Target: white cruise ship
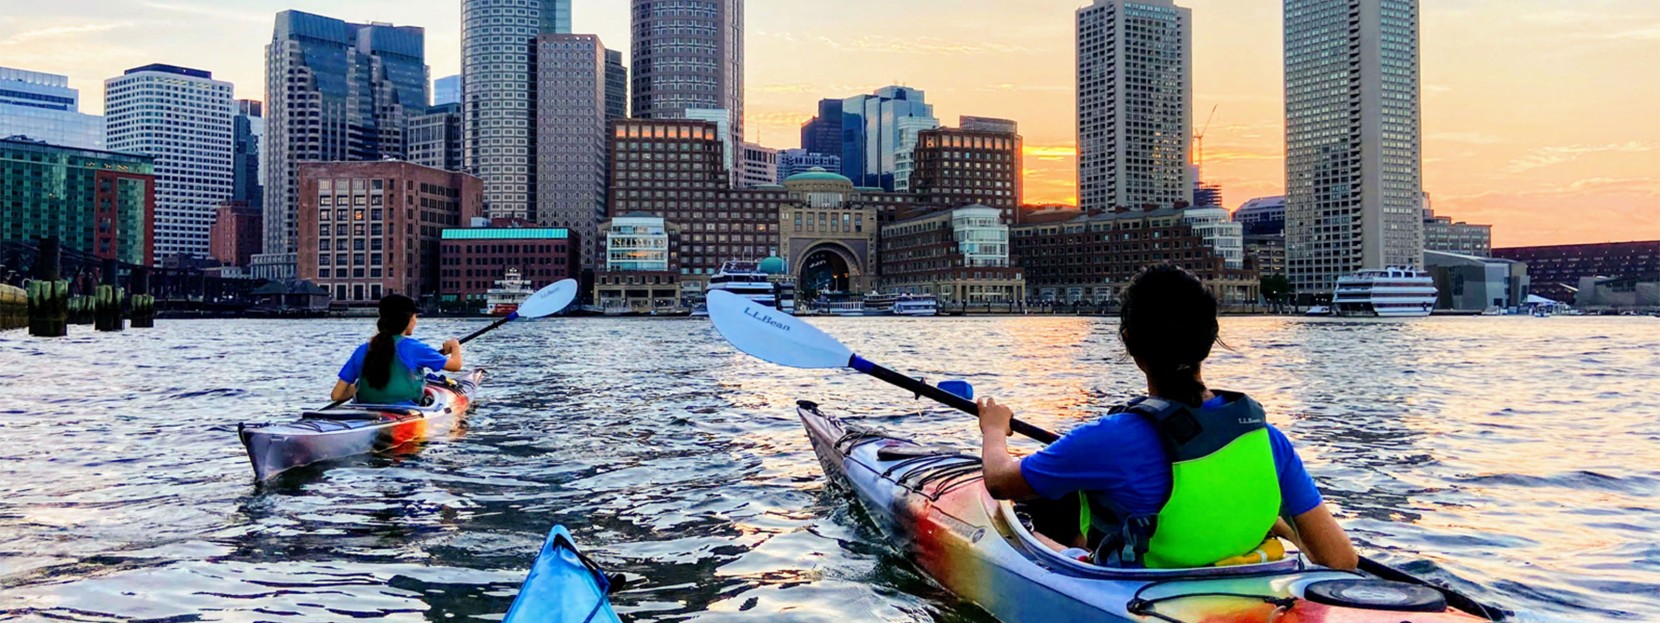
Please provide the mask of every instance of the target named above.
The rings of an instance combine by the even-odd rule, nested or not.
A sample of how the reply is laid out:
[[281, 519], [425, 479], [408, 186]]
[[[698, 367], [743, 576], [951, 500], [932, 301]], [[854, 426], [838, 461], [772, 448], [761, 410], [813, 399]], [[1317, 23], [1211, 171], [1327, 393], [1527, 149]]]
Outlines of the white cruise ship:
[[532, 282], [521, 278], [521, 271], [516, 268], [507, 268], [503, 279], [495, 282], [495, 287], [487, 290], [487, 298], [486, 307], [482, 310], [485, 315], [496, 316], [506, 316], [516, 312], [520, 305], [536, 292]]
[[1424, 317], [1430, 315], [1439, 294], [1430, 275], [1418, 269], [1399, 267], [1391, 267], [1379, 270], [1363, 270], [1353, 275], [1338, 278], [1331, 308], [1337, 316]]
[[900, 316], [910, 316], [929, 317], [938, 315], [938, 303], [937, 298], [931, 295], [924, 295], [915, 294], [911, 295], [904, 295], [892, 304], [891, 313]]
[[[725, 262], [720, 270], [710, 278], [705, 294], [710, 291], [722, 290], [740, 295], [767, 306], [777, 308], [787, 313], [794, 313], [793, 286], [782, 284], [777, 288], [770, 280], [769, 274], [761, 270], [760, 262], [744, 260], [733, 260]], [[785, 292], [788, 298], [781, 307], [778, 298], [778, 292]]]

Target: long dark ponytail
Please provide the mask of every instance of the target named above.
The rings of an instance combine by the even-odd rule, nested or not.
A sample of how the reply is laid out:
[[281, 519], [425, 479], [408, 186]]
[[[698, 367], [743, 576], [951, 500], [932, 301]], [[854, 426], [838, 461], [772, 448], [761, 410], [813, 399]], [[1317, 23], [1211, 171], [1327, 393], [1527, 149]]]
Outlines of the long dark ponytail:
[[1163, 398], [1197, 406], [1201, 405], [1206, 388], [1200, 380], [1200, 367], [1218, 340], [1217, 301], [1196, 276], [1176, 266], [1166, 264], [1147, 267], [1136, 276], [1121, 297], [1120, 337], [1130, 355], [1138, 361]]
[[404, 295], [391, 294], [381, 299], [379, 306], [379, 317], [377, 323], [377, 334], [372, 338], [364, 360], [363, 376], [370, 386], [379, 389], [385, 388], [390, 381], [391, 373], [391, 365], [396, 352], [395, 338], [403, 334], [417, 310], [416, 302]]

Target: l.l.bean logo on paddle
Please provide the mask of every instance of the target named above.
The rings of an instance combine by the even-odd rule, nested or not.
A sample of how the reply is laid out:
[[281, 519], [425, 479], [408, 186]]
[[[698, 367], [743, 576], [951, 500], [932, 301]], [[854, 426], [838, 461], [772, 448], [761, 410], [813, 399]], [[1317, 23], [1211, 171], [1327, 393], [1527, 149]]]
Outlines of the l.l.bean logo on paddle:
[[761, 322], [786, 332], [791, 331], [791, 327], [784, 323], [776, 320], [769, 314], [766, 314], [751, 307], [745, 307], [744, 314]]

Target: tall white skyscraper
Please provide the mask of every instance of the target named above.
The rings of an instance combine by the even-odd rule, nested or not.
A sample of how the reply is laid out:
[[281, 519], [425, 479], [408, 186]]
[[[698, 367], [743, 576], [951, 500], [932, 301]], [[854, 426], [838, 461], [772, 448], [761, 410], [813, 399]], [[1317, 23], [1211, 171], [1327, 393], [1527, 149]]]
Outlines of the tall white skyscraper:
[[68, 87], [68, 76], [0, 67], [0, 138], [19, 135], [61, 146], [98, 150], [105, 150], [105, 126], [103, 116], [83, 114], [78, 111], [78, 90]]
[[1190, 9], [1177, 6], [1172, 0], [1097, 0], [1076, 12], [1077, 39], [1078, 181], [1081, 205], [1085, 210], [1150, 205], [1168, 207], [1180, 202], [1192, 203], [1192, 189], [1188, 174], [1192, 92], [1192, 22]]
[[1300, 293], [1331, 293], [1337, 277], [1365, 268], [1423, 265], [1423, 253], [1418, 0], [1286, 0], [1284, 17], [1286, 136], [1286, 248], [1289, 278]]
[[168, 65], [154, 64], [135, 68], [105, 82], [106, 146], [112, 151], [146, 154], [155, 158], [156, 210], [154, 221], [155, 258], [183, 253], [201, 257], [209, 255], [209, 236], [218, 204], [230, 198], [234, 190], [234, 118], [238, 112], [231, 83], [213, 80], [210, 72]]
[[570, 33], [571, 0], [462, 0], [462, 79], [463, 148], [466, 170], [483, 179], [487, 214], [493, 217], [532, 218], [537, 206], [535, 96], [535, 40], [539, 35]]

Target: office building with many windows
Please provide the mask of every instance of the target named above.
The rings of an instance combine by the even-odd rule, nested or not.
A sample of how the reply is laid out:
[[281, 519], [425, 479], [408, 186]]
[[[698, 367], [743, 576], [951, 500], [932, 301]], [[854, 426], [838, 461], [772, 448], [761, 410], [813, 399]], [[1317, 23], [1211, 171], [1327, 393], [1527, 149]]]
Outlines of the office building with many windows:
[[1159, 208], [1149, 211], [1122, 207], [1109, 211], [1052, 210], [1041, 216], [1031, 215], [1011, 232], [1016, 263], [1024, 270], [1030, 298], [1037, 301], [1113, 305], [1137, 273], [1149, 265], [1169, 263], [1194, 272], [1224, 307], [1255, 304], [1260, 288], [1256, 271], [1230, 266], [1229, 259], [1210, 245], [1204, 233], [1185, 217], [1185, 210]]
[[779, 150], [762, 146], [754, 143], [745, 142], [740, 145], [740, 153], [738, 177], [738, 187], [749, 189], [778, 185], [778, 164]]
[[881, 225], [880, 281], [883, 292], [936, 296], [942, 309], [955, 305], [1007, 304], [1025, 298], [1023, 271], [1010, 261], [1010, 230], [1002, 209], [980, 205], [970, 205]]
[[841, 160], [839, 156], [811, 152], [804, 148], [799, 149], [786, 149], [779, 152], [777, 166], [777, 183], [781, 184], [790, 177], [816, 168], [828, 171], [837, 172], [841, 170]]
[[78, 89], [69, 88], [67, 76], [4, 67], [0, 67], [0, 138], [20, 136], [60, 146], [94, 150], [105, 149], [104, 117], [80, 113]]
[[922, 90], [903, 86], [887, 86], [871, 94], [854, 96], [842, 102], [843, 172], [859, 186], [882, 188], [889, 191], [904, 192], [909, 190], [915, 149], [920, 132], [940, 127], [932, 106], [925, 101], [925, 94]]
[[537, 203], [534, 221], [545, 226], [566, 228], [575, 231], [582, 247], [576, 251], [583, 269], [594, 270], [599, 266], [598, 225], [607, 217], [607, 120], [608, 92], [604, 45], [597, 36], [583, 34], [551, 34], [536, 38], [537, 63], [536, 86]]
[[643, 119], [683, 119], [691, 109], [718, 109], [727, 111], [729, 122], [727, 143], [736, 146], [744, 141], [744, 0], [631, 0], [632, 44], [632, 116]]
[[439, 292], [441, 232], [460, 226], [481, 215], [483, 196], [482, 183], [474, 176], [397, 161], [304, 163], [298, 167], [300, 200], [299, 219], [305, 224], [300, 230], [298, 276], [329, 291], [337, 305], [373, 307], [384, 295], [396, 293], [419, 299]]
[[1422, 267], [1424, 243], [1422, 207], [1418, 0], [1284, 0], [1284, 38], [1286, 133], [1286, 250], [1289, 276], [1297, 293], [1324, 294], [1332, 291], [1338, 278], [1362, 270], [1395, 266]]
[[791, 199], [782, 189], [733, 190], [722, 152], [725, 137], [716, 123], [690, 120], [655, 120], [629, 119], [611, 124], [611, 180], [609, 214], [614, 217], [642, 211], [660, 216], [681, 230], [680, 269], [683, 275], [682, 287], [701, 293], [704, 284], [727, 260], [761, 260], [778, 253], [778, 219], [782, 206]]
[[204, 258], [208, 256], [210, 232], [218, 205], [232, 196], [235, 189], [235, 144], [234, 119], [237, 113], [232, 84], [212, 79], [211, 72], [169, 65], [155, 64], [131, 69], [105, 83], [106, 119], [106, 144], [111, 151], [146, 154], [154, 157], [156, 206], [153, 235], [156, 256], [164, 257], [181, 254]]
[[65, 248], [134, 265], [154, 265], [155, 259], [152, 232], [155, 209], [155, 175], [151, 156], [111, 152], [53, 145], [30, 139], [11, 139], [0, 137], [0, 242], [33, 242], [44, 236], [56, 237]]
[[911, 179], [910, 190], [917, 195], [918, 208], [931, 211], [949, 210], [968, 205], [983, 205], [1001, 209], [1005, 224], [1018, 224], [1023, 197], [1023, 139], [1013, 128], [1013, 122], [991, 124], [964, 119], [968, 124], [981, 129], [943, 128], [919, 132], [914, 155], [915, 166]]
[[233, 163], [234, 186], [231, 200], [240, 202], [256, 210], [262, 209], [264, 200], [262, 157], [265, 128], [262, 102], [253, 100], [236, 100], [237, 111], [233, 121], [234, 144]]
[[424, 114], [410, 117], [407, 135], [407, 160], [421, 165], [451, 171], [462, 171], [464, 167], [461, 105], [456, 103], [431, 106]]
[[539, 35], [571, 33], [571, 0], [461, 0], [464, 150], [466, 170], [485, 180], [486, 208], [492, 217], [531, 219], [536, 208], [536, 101], [534, 92], [536, 79], [536, 40]]
[[388, 158], [407, 159], [406, 133], [410, 117], [425, 114], [429, 97], [428, 69], [424, 63], [424, 29], [417, 27], [401, 27], [384, 24], [355, 24], [324, 16], [290, 10], [277, 13], [271, 44], [267, 46], [264, 237], [263, 255], [254, 259], [251, 273], [262, 278], [293, 278], [300, 223], [295, 219], [298, 208], [298, 166], [302, 162], [377, 161]]
[[1192, 89], [1192, 17], [1190, 9], [1178, 6], [1171, 0], [1098, 0], [1076, 11], [1078, 150], [1079, 205], [1086, 210], [1109, 210], [1119, 207], [1174, 207], [1192, 204], [1192, 189], [1188, 174]]

